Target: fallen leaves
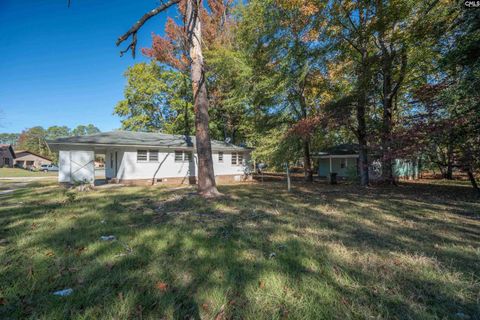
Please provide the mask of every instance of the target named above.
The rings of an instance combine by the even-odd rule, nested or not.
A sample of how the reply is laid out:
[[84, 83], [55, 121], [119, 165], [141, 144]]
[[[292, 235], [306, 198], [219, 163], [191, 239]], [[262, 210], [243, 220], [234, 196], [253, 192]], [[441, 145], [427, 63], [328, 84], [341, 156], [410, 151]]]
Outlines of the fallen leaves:
[[202, 308], [205, 312], [209, 312], [209, 309], [210, 307], [208, 303], [204, 303], [202, 304]]
[[167, 283], [163, 282], [160, 282], [160, 281], [155, 284], [155, 288], [162, 292], [166, 292], [167, 291], [169, 287]]
[[75, 255], [77, 256], [81, 255], [85, 250], [86, 252], [86, 248], [82, 246], [83, 247], [77, 247], [75, 250]]

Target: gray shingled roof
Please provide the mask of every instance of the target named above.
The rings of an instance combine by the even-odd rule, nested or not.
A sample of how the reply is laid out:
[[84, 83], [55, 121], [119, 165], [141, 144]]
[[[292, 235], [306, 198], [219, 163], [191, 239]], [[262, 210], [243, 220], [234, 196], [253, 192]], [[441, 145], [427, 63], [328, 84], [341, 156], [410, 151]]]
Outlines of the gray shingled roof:
[[[72, 144], [77, 145], [81, 144], [90, 145], [99, 145], [142, 146], [174, 148], [185, 148], [194, 147], [195, 143], [195, 137], [191, 136], [174, 135], [170, 134], [123, 131], [111, 131], [90, 135], [59, 138], [47, 141], [48, 145], [67, 145]], [[249, 150], [249, 149], [221, 141], [213, 140], [211, 142], [213, 150]]]
[[359, 152], [359, 145], [357, 144], [340, 144], [312, 154], [313, 155], [321, 156], [328, 155], [349, 155], [358, 154]]

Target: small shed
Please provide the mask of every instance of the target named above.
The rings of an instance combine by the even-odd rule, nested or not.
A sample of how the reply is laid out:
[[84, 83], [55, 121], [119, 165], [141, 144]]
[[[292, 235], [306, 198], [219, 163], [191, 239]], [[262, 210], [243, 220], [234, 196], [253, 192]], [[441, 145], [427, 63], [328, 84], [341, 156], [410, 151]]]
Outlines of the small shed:
[[311, 158], [318, 159], [318, 173], [319, 177], [328, 177], [330, 173], [337, 173], [337, 176], [343, 178], [352, 175], [356, 175], [358, 172], [358, 146], [353, 144], [341, 144], [313, 154]]
[[[318, 173], [319, 177], [328, 177], [332, 173], [336, 173], [338, 177], [342, 178], [351, 177], [356, 177], [359, 173], [359, 145], [355, 144], [341, 144], [313, 154], [311, 158], [318, 159]], [[420, 168], [420, 162], [419, 158], [409, 159], [400, 159], [398, 158], [393, 160], [393, 174], [395, 178], [404, 179], [418, 179]], [[376, 157], [369, 155], [369, 175], [371, 180], [381, 179], [382, 171], [381, 162], [378, 155]]]

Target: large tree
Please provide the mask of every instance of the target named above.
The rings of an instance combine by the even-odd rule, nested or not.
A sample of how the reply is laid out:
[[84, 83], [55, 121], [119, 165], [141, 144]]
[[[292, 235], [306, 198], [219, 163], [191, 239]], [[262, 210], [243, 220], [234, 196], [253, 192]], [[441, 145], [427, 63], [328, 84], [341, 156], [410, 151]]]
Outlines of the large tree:
[[[251, 1], [241, 12], [242, 21], [240, 27], [244, 43], [247, 51], [255, 52], [251, 56], [251, 60], [256, 60], [255, 64], [258, 69], [262, 69], [261, 73], [273, 80], [269, 83], [262, 83], [277, 87], [269, 91], [275, 91], [279, 94], [275, 100], [271, 100], [272, 106], [267, 112], [278, 115], [277, 119], [285, 121], [287, 126], [293, 126], [316, 114], [319, 106], [317, 97], [318, 91], [312, 89], [317, 85], [316, 80], [319, 75], [318, 55], [321, 44], [317, 41], [318, 33], [313, 22], [315, 15], [320, 14], [320, 4], [313, 1], [307, 1], [300, 3], [293, 1]], [[303, 151], [303, 162], [306, 181], [313, 182], [313, 172], [310, 154], [310, 135], [295, 135], [287, 139], [292, 143], [295, 139]]]
[[[198, 188], [199, 194], [205, 197], [213, 197], [219, 195], [216, 185], [213, 164], [209, 127], [209, 103], [207, 93], [205, 68], [202, 44], [202, 25], [201, 16], [206, 13], [201, 0], [171, 0], [160, 5], [143, 16], [123, 35], [117, 41], [117, 46], [131, 37], [131, 42], [123, 52], [130, 50], [134, 56], [137, 42], [137, 33], [146, 21], [173, 6], [178, 4], [178, 8], [181, 13], [185, 32], [183, 37], [180, 29], [176, 28], [172, 18], [169, 22], [173, 29], [174, 36], [167, 34], [167, 39], [160, 37], [156, 37], [150, 55], [165, 63], [170, 62], [171, 65], [179, 61], [183, 66], [188, 65], [191, 79], [194, 110], [195, 111], [196, 145], [198, 160]], [[224, 2], [210, 0], [209, 8], [213, 8], [217, 5]], [[175, 41], [178, 46], [174, 47]], [[171, 58], [171, 61], [166, 60]]]
[[193, 107], [190, 86], [190, 79], [182, 72], [172, 70], [168, 70], [164, 67], [154, 62], [148, 63], [139, 63], [129, 68], [125, 73], [127, 80], [127, 84], [124, 91], [124, 99], [119, 102], [114, 109], [114, 113], [122, 118], [122, 128], [128, 130], [153, 132], [160, 131], [168, 133], [189, 135], [193, 133]]

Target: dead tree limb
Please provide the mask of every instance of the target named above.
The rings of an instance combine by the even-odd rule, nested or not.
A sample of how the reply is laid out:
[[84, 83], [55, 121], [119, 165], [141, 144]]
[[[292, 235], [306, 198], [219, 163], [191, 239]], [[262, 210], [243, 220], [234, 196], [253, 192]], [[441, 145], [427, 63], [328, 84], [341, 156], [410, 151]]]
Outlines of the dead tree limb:
[[137, 40], [137, 33], [142, 26], [151, 18], [155, 16], [164, 11], [170, 7], [180, 2], [182, 0], [170, 0], [167, 2], [163, 3], [154, 9], [148, 12], [141, 17], [128, 31], [117, 39], [116, 44], [118, 46], [125, 41], [131, 36], [133, 40], [129, 44], [126, 49], [120, 52], [120, 57], [130, 50], [134, 59], [135, 55]]

